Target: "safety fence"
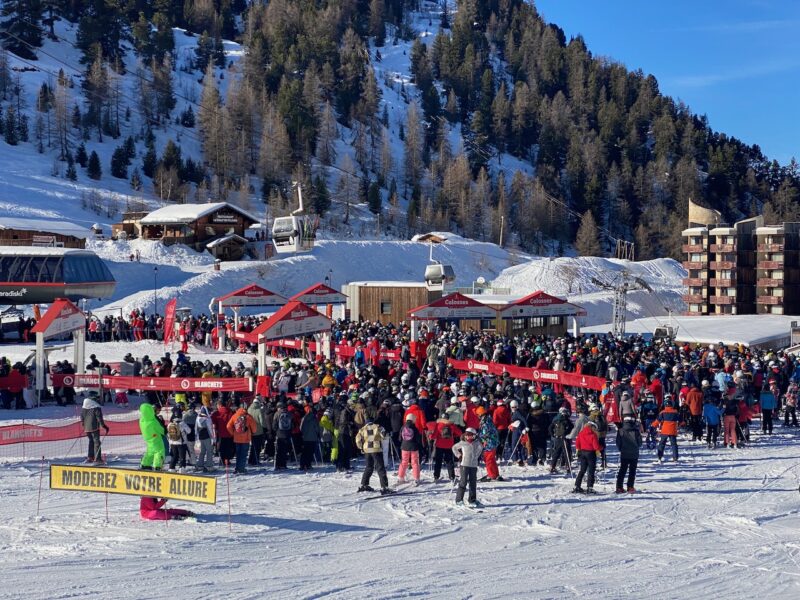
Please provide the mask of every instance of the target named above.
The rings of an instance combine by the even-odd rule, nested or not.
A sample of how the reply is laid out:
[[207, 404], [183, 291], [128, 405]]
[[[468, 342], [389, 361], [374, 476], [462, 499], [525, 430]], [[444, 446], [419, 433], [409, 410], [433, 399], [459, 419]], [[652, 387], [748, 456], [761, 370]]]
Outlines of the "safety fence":
[[[36, 420], [32, 422], [21, 421], [10, 425], [0, 426], [0, 460], [13, 461], [45, 458], [50, 460], [80, 457], [86, 457], [88, 453], [88, 440], [78, 417], [49, 420]], [[109, 428], [108, 433], [101, 429], [102, 452], [104, 456], [110, 455], [129, 454], [141, 451], [142, 444], [138, 420], [139, 416], [138, 410], [129, 412], [105, 416], [105, 421]]]

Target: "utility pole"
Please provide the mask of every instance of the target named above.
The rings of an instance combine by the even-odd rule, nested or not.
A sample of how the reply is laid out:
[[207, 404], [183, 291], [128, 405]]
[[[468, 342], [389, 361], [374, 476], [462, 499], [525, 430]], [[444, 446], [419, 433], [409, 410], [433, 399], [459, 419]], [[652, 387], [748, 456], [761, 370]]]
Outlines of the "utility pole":
[[503, 246], [504, 223], [504, 215], [500, 216], [501, 221], [500, 225], [499, 242], [499, 247], [502, 248]]

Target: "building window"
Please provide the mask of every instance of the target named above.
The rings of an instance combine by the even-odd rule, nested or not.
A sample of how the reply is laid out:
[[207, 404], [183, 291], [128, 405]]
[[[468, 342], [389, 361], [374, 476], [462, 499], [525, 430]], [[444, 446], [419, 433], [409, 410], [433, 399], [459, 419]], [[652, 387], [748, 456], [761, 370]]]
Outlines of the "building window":
[[549, 318], [549, 325], [561, 325], [563, 322], [563, 317], [561, 316], [552, 316], [550, 317]]
[[512, 321], [512, 330], [523, 330], [526, 328], [526, 324], [527, 318], [513, 318]]
[[730, 280], [732, 277], [732, 271], [730, 270], [722, 270], [717, 272], [718, 278], [721, 279]]
[[689, 312], [700, 312], [700, 306], [696, 304], [689, 304], [688, 306]]
[[544, 317], [531, 317], [530, 320], [530, 327], [533, 328], [539, 328], [544, 327], [546, 322]]
[[493, 320], [489, 319], [481, 319], [480, 322], [480, 326], [481, 330], [488, 330], [495, 329], [495, 324]]
[[729, 296], [730, 297], [735, 297], [736, 295], [736, 288], [732, 287], [725, 289], [725, 295]]
[[701, 262], [702, 260], [702, 255], [699, 253], [691, 253], [690, 256], [690, 262]]
[[391, 301], [381, 301], [380, 304], [380, 310], [381, 314], [386, 315], [390, 315], [392, 312], [392, 305]]

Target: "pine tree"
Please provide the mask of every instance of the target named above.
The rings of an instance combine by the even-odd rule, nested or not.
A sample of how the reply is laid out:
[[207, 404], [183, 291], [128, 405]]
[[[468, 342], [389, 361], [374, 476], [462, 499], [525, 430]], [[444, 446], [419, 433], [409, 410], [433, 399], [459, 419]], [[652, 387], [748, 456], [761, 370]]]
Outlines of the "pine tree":
[[322, 216], [330, 209], [331, 203], [330, 195], [328, 191], [327, 186], [323, 177], [317, 175], [314, 179], [313, 186], [312, 209], [317, 215]]
[[336, 120], [335, 114], [330, 102], [326, 101], [322, 111], [317, 140], [317, 146], [316, 157], [325, 165], [330, 165], [336, 162], [337, 153], [335, 143], [338, 138], [338, 126]]
[[404, 147], [405, 147], [405, 172], [406, 186], [411, 187], [418, 183], [422, 175], [423, 163], [422, 159], [423, 141], [423, 131], [418, 108], [416, 102], [412, 102], [409, 106], [407, 112]]
[[212, 57], [214, 46], [213, 41], [209, 36], [208, 32], [204, 30], [198, 39], [198, 42], [195, 51], [194, 65], [201, 72], [205, 73]]
[[74, 161], [70, 160], [68, 163], [67, 168], [65, 172], [65, 178], [71, 181], [77, 181], [77, 173]]
[[76, 153], [75, 160], [82, 168], [86, 168], [88, 161], [88, 155], [85, 146], [82, 142], [78, 147]]
[[102, 171], [100, 162], [99, 157], [96, 151], [92, 151], [89, 157], [87, 168], [87, 176], [91, 179], [95, 180], [99, 180], [102, 175]]
[[380, 214], [381, 212], [382, 198], [380, 188], [377, 182], [372, 182], [369, 186], [367, 197], [367, 201], [370, 211], [374, 214]]
[[0, 13], [4, 19], [0, 24], [0, 37], [3, 47], [24, 59], [33, 60], [37, 59], [35, 48], [42, 46], [42, 31], [39, 25], [42, 15], [42, 9], [41, 0], [6, 0]]
[[145, 176], [152, 178], [154, 177], [158, 161], [154, 144], [151, 143], [146, 145], [146, 151], [142, 161], [142, 170]]
[[581, 223], [577, 232], [574, 245], [576, 250], [580, 256], [601, 256], [602, 252], [597, 224], [591, 212], [588, 209], [581, 218]]
[[110, 165], [111, 176], [122, 179], [127, 179], [127, 168], [128, 160], [126, 151], [123, 145], [115, 149], [112, 155]]
[[17, 121], [14, 108], [13, 106], [9, 106], [6, 113], [5, 122], [3, 129], [6, 143], [13, 146], [17, 145], [19, 141], [17, 134]]

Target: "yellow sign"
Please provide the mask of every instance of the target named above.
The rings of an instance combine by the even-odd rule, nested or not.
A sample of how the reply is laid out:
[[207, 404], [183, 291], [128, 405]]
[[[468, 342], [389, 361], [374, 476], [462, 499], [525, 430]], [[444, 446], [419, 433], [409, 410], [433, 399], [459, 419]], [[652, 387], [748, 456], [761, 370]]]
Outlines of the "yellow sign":
[[98, 492], [174, 499], [209, 504], [216, 504], [216, 477], [192, 475], [156, 471], [76, 465], [50, 464], [50, 488], [60, 490]]

